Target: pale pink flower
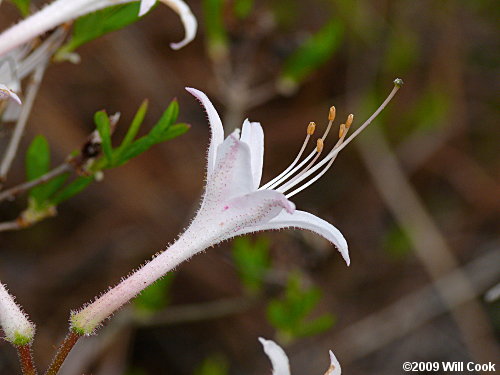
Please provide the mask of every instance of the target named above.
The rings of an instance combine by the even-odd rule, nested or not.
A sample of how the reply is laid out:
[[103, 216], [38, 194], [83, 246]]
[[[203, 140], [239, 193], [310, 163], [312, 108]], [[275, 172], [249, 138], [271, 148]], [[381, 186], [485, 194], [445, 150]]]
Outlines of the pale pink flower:
[[[56, 0], [51, 3], [32, 15], [0, 34], [0, 57], [2, 57], [8, 52], [16, 47], [26, 43], [37, 36], [57, 26], [92, 12], [112, 6], [131, 2], [135, 0]], [[197, 21], [190, 9], [184, 1], [180, 0], [158, 0], [174, 10], [180, 17], [185, 29], [185, 38], [180, 42], [170, 44], [173, 49], [180, 49], [194, 39], [197, 28]], [[156, 0], [141, 0], [139, 16], [144, 15], [155, 4]]]
[[[357, 135], [388, 103], [400, 86], [397, 85], [378, 110], [361, 126], [349, 138], [345, 139], [349, 127], [343, 124], [339, 140], [330, 152], [322, 160], [315, 164], [322, 150], [315, 150], [300, 163], [298, 161], [307, 142], [305, 142], [295, 161], [282, 173], [276, 178], [260, 187], [262, 172], [264, 145], [264, 136], [260, 124], [246, 120], [243, 125], [241, 133], [235, 131], [224, 140], [224, 132], [219, 115], [206, 95], [199, 90], [188, 88], [189, 92], [199, 99], [207, 111], [211, 132], [211, 140], [208, 148], [207, 163], [207, 180], [204, 194], [200, 208], [189, 226], [176, 242], [110, 290], [82, 309], [71, 314], [72, 329], [81, 334], [91, 334], [106, 318], [148, 286], [187, 259], [200, 252], [221, 242], [244, 234], [267, 230], [290, 228], [305, 229], [319, 234], [334, 244], [348, 265], [350, 263], [347, 244], [339, 230], [329, 223], [310, 213], [297, 210], [289, 198], [315, 181], [329, 169], [339, 151]], [[332, 119], [322, 139], [325, 138], [334, 119]], [[317, 173], [314, 177], [304, 182], [312, 173]], [[348, 126], [352, 121], [352, 115], [347, 120]], [[309, 164], [303, 167], [310, 160]]]
[[[264, 351], [269, 358], [272, 365], [273, 371], [272, 375], [290, 375], [290, 369], [288, 357], [282, 348], [272, 340], [267, 340], [263, 338], [259, 338], [259, 340], [263, 346]], [[332, 351], [330, 349], [329, 353], [330, 357], [330, 365], [324, 375], [341, 375], [341, 367], [338, 361]]]

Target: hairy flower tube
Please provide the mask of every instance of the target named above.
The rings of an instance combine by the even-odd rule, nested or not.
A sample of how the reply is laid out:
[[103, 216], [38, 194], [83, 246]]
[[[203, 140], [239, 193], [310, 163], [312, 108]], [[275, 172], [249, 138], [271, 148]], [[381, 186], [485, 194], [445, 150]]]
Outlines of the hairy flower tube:
[[33, 340], [35, 332], [35, 325], [29, 321], [25, 314], [15, 302], [13, 297], [8, 292], [4, 285], [0, 282], [0, 324], [5, 334], [5, 339], [16, 346], [29, 344]]
[[[269, 358], [271, 362], [273, 369], [272, 375], [290, 375], [290, 369], [288, 357], [282, 348], [272, 340], [267, 340], [263, 338], [259, 338], [259, 340], [263, 346], [264, 351]], [[330, 357], [330, 365], [324, 375], [341, 375], [341, 368], [339, 363], [332, 351], [330, 349], [329, 353]]]
[[[110, 290], [80, 310], [73, 312], [70, 319], [73, 330], [81, 334], [91, 334], [106, 318], [156, 280], [193, 255], [221, 242], [244, 234], [266, 230], [290, 228], [299, 228], [314, 232], [322, 236], [334, 244], [345, 260], [349, 264], [348, 246], [342, 234], [331, 224], [308, 212], [296, 210], [293, 202], [289, 198], [311, 184], [329, 169], [339, 151], [357, 134], [372, 121], [379, 112], [387, 105], [400, 86], [396, 85], [392, 92], [377, 111], [350, 138], [344, 139], [353, 119], [352, 114], [348, 117], [347, 122], [341, 126], [340, 138], [332, 149], [321, 161], [317, 162], [326, 138], [334, 120], [335, 112], [334, 108], [330, 109], [328, 126], [323, 136], [317, 143], [317, 147], [299, 164], [300, 158], [315, 127], [312, 123], [308, 126], [306, 140], [294, 162], [281, 175], [260, 187], [262, 172], [264, 145], [264, 135], [260, 124], [245, 120], [240, 136], [239, 131], [235, 131], [224, 140], [224, 131], [219, 115], [206, 95], [199, 90], [188, 88], [187, 90], [198, 99], [206, 109], [211, 131], [211, 139], [208, 151], [206, 187], [200, 208], [188, 227], [176, 242]], [[315, 176], [305, 180], [316, 172]]]
[[[111, 6], [128, 3], [137, 0], [55, 0], [44, 8], [0, 34], [0, 57], [3, 57], [6, 53], [51, 29], [57, 26], [92, 12]], [[180, 17], [185, 29], [185, 38], [180, 42], [170, 44], [173, 49], [180, 49], [194, 39], [197, 28], [197, 21], [190, 9], [184, 1], [178, 0], [158, 0], [174, 10]], [[156, 2], [156, 0], [141, 0], [139, 16], [145, 15]]]

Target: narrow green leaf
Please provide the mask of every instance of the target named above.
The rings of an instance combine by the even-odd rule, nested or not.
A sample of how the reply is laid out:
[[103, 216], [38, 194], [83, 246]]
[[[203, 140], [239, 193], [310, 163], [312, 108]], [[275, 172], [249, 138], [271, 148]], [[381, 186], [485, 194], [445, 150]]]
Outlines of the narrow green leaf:
[[105, 111], [98, 111], [94, 116], [94, 121], [96, 125], [98, 131], [101, 138], [103, 151], [108, 162], [110, 165], [112, 162], [112, 157], [111, 134], [111, 127], [109, 118]]
[[321, 65], [327, 61], [339, 47], [343, 34], [343, 27], [341, 22], [337, 20], [332, 20], [322, 27], [318, 32], [313, 35], [286, 60], [283, 68], [281, 81], [288, 82], [292, 84], [297, 84], [301, 82]]
[[79, 177], [73, 181], [56, 194], [50, 199], [52, 203], [56, 206], [79, 193], [83, 190], [94, 180], [93, 175], [88, 177]]
[[144, 152], [154, 145], [154, 141], [151, 137], [147, 135], [140, 138], [135, 141], [124, 150], [120, 155], [120, 159], [117, 163], [120, 165], [135, 157]]
[[146, 98], [142, 103], [135, 115], [133, 120], [121, 144], [118, 148], [119, 152], [129, 146], [132, 142], [136, 136], [143, 122], [148, 106], [148, 101]]
[[11, 0], [19, 10], [21, 13], [23, 17], [25, 17], [29, 15], [30, 11], [31, 0]]
[[153, 138], [159, 138], [165, 133], [168, 128], [174, 124], [177, 119], [179, 112], [179, 106], [177, 100], [173, 100], [169, 105], [162, 115], [160, 119], [153, 127], [149, 133]]
[[139, 2], [134, 2], [130, 4], [118, 5], [103, 9], [79, 18], [75, 21], [71, 37], [68, 43], [61, 47], [56, 54], [56, 59], [63, 56], [68, 53], [73, 52], [76, 48], [105, 34], [122, 28], [139, 20], [138, 11], [139, 13]]
[[155, 144], [163, 142], [177, 137], [187, 132], [190, 128], [191, 127], [187, 124], [183, 123], [179, 123], [171, 126], [167, 129], [161, 134], [159, 134], [155, 135]]
[[[29, 181], [36, 179], [47, 173], [50, 168], [50, 151], [48, 142], [42, 135], [38, 135], [33, 140], [28, 148], [26, 155], [26, 176]], [[47, 193], [45, 191], [46, 186], [40, 185], [30, 190], [29, 195], [34, 200], [37, 205], [41, 205], [47, 197]]]

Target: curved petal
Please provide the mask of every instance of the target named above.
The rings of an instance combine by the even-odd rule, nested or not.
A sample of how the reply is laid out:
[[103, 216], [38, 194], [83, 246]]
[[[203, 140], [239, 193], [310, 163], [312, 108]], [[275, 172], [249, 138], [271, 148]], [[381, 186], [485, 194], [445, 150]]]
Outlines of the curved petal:
[[20, 99], [18, 95], [6, 86], [0, 83], [0, 100], [6, 100], [10, 99], [14, 101], [20, 105], [22, 104]]
[[211, 134], [211, 138], [209, 147], [208, 152], [207, 179], [212, 173], [214, 168], [216, 156], [217, 149], [219, 145], [223, 143], [224, 137], [224, 132], [221, 120], [216, 110], [211, 102], [208, 98], [202, 91], [192, 88], [186, 87], [186, 90], [196, 98], [198, 99], [205, 109], [207, 113], [210, 127]]
[[262, 175], [264, 151], [264, 134], [260, 123], [256, 122], [251, 122], [247, 119], [245, 119], [242, 128], [241, 140], [246, 143], [247, 143], [250, 148], [251, 156], [252, 172], [255, 191], [259, 187]]
[[332, 351], [330, 349], [329, 353], [330, 357], [330, 366], [324, 375], [341, 375], [341, 367], [337, 359]]
[[259, 337], [259, 340], [263, 346], [264, 351], [269, 358], [272, 364], [273, 368], [273, 375], [290, 375], [290, 370], [288, 357], [281, 347], [271, 340], [267, 340]]
[[297, 210], [291, 214], [286, 212], [282, 212], [267, 223], [243, 229], [238, 235], [241, 235], [254, 232], [266, 230], [275, 230], [289, 228], [297, 228], [312, 231], [320, 235], [335, 245], [348, 265], [350, 265], [350, 261], [347, 242], [340, 231], [331, 224], [320, 218], [307, 212]]
[[188, 5], [184, 1], [178, 0], [160, 0], [175, 11], [180, 17], [184, 27], [185, 31], [185, 35], [184, 39], [180, 42], [176, 43], [171, 43], [170, 46], [172, 49], [177, 50], [183, 47], [192, 41], [195, 37], [197, 29], [197, 21], [190, 9]]
[[141, 0], [139, 13], [139, 17], [143, 16], [145, 14], [155, 5], [156, 1], [157, 0]]

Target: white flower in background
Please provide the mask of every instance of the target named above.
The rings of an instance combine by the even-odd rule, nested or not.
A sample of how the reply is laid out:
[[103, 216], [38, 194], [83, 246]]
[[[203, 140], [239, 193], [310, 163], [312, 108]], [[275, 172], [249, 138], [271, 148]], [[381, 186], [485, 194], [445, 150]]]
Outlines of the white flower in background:
[[[224, 140], [224, 133], [220, 118], [212, 104], [205, 94], [198, 90], [190, 88], [186, 89], [201, 101], [207, 112], [211, 130], [211, 141], [208, 149], [207, 182], [201, 206], [192, 222], [182, 235], [169, 247], [113, 288], [79, 311], [72, 312], [70, 320], [73, 330], [80, 334], [92, 334], [99, 325], [124, 304], [175, 267], [195, 254], [226, 240], [249, 233], [267, 230], [289, 228], [298, 228], [312, 231], [324, 237], [335, 245], [348, 264], [350, 263], [347, 244], [340, 231], [327, 222], [309, 213], [296, 210], [294, 205], [288, 198], [310, 185], [329, 169], [339, 151], [367, 126], [392, 98], [400, 86], [399, 82], [378, 110], [345, 141], [345, 137], [352, 120], [352, 114], [348, 118], [346, 124], [342, 124], [338, 141], [331, 151], [319, 162], [315, 164], [323, 149], [323, 144], [334, 119], [334, 108], [330, 109], [329, 124], [322, 138], [318, 140], [316, 149], [300, 163], [298, 162], [316, 125], [309, 125], [305, 142], [293, 163], [282, 173], [274, 179], [259, 188], [262, 171], [264, 144], [263, 132], [260, 124], [244, 121], [240, 138], [239, 131], [234, 132]], [[316, 175], [304, 183], [303, 180], [323, 167]], [[297, 184], [301, 185], [290, 192]]]
[[[290, 369], [288, 357], [282, 348], [272, 340], [267, 340], [263, 338], [259, 338], [259, 340], [263, 346], [264, 351], [269, 358], [271, 362], [273, 370], [272, 375], [290, 375]], [[330, 365], [324, 375], [341, 375], [341, 368], [339, 363], [332, 351], [329, 351], [330, 357]]]
[[5, 339], [15, 345], [26, 345], [32, 341], [35, 333], [35, 326], [28, 319], [15, 302], [13, 297], [9, 294], [4, 285], [0, 282], [0, 324], [5, 334]]
[[[0, 34], [0, 57], [3, 57], [6, 53], [57, 26], [92, 12], [112, 6], [131, 2], [135, 0], [55, 0], [44, 8]], [[194, 39], [197, 28], [197, 23], [196, 19], [189, 8], [184, 1], [178, 0], [158, 0], [174, 10], [180, 17], [185, 29], [185, 38], [180, 42], [171, 44], [172, 49], [178, 49], [184, 46]], [[146, 13], [155, 4], [156, 0], [142, 0], [140, 6], [140, 16]]]
[[18, 104], [21, 105], [21, 101], [18, 95], [10, 89], [5, 85], [0, 83], [0, 101], [5, 100], [12, 100]]

